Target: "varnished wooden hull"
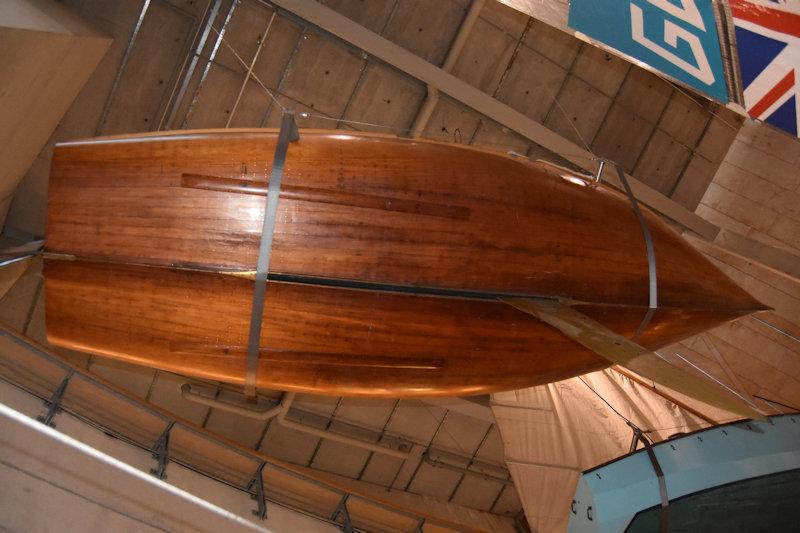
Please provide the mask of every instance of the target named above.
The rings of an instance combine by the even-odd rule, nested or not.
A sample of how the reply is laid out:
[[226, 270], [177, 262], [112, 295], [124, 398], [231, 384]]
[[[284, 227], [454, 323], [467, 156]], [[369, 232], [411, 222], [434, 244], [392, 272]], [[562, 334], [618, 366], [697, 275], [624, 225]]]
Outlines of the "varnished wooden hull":
[[[290, 145], [273, 251], [270, 282], [265, 308], [258, 384], [263, 387], [333, 394], [390, 396], [468, 394], [521, 387], [561, 379], [608, 365], [604, 360], [535, 319], [496, 300], [501, 295], [560, 297], [583, 302], [578, 308], [615, 331], [632, 337], [647, 310], [647, 263], [641, 230], [625, 197], [610, 189], [575, 186], [551, 171], [519, 159], [443, 144], [337, 132], [303, 132], [299, 143]], [[77, 257], [80, 261], [49, 260], [45, 269], [48, 335], [52, 343], [191, 375], [241, 383], [253, 282], [229, 274], [253, 270], [265, 200], [263, 192], [276, 136], [274, 132], [232, 131], [171, 134], [73, 143], [56, 147], [51, 177], [47, 232], [47, 251]], [[762, 307], [649, 212], [658, 262], [660, 307], [640, 341], [654, 349]]]

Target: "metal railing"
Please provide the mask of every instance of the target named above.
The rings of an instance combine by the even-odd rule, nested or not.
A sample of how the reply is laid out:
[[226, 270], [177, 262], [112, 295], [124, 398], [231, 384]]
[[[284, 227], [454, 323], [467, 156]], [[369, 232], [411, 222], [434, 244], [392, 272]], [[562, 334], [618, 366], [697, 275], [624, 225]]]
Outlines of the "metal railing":
[[[363, 525], [370, 529], [382, 526], [367, 519], [361, 520], [354, 508], [354, 501], [393, 515], [394, 521], [405, 519], [413, 531], [422, 531], [425, 524], [460, 531], [467, 529], [463, 523], [455, 523], [424, 513], [419, 513], [375, 499], [335, 484], [315, 478], [255, 450], [251, 450], [210, 432], [127, 393], [101, 378], [64, 360], [44, 347], [7, 329], [0, 325], [0, 339], [5, 339], [47, 364], [61, 371], [61, 379], [56, 383], [42, 379], [41, 375], [20, 366], [0, 355], [0, 380], [42, 400], [46, 412], [38, 420], [55, 427], [58, 413], [65, 412], [111, 436], [151, 453], [157, 462], [152, 474], [164, 478], [169, 464], [173, 462], [257, 498], [258, 509], [253, 512], [262, 519], [266, 517], [268, 501], [334, 524], [348, 531], [358, 530]], [[85, 404], [83, 409], [78, 399], [69, 399], [71, 391], [87, 387], [101, 394], [109, 395], [143, 415], [156, 419], [162, 424], [156, 438], [147, 443], [142, 435], [148, 431], [122, 425], [124, 430], [97, 419]], [[204, 466], [204, 460], [190, 461], [185, 454], [174, 453], [171, 437], [181, 431], [253, 463], [253, 474], [246, 483], [241, 481], [241, 476], [228, 475]], [[331, 494], [337, 502], [332, 509], [315, 508], [311, 501], [306, 509], [298, 498], [282, 498], [267, 494], [269, 486], [263, 484], [264, 477], [275, 477], [276, 473], [310, 484]], [[46, 381], [45, 392], [24, 384], [25, 379], [19, 379], [20, 371], [32, 374], [32, 381]], [[103, 405], [104, 414], [109, 415], [113, 406]], [[17, 380], [10, 376], [16, 370]], [[265, 473], [265, 467], [269, 467], [270, 473]]]

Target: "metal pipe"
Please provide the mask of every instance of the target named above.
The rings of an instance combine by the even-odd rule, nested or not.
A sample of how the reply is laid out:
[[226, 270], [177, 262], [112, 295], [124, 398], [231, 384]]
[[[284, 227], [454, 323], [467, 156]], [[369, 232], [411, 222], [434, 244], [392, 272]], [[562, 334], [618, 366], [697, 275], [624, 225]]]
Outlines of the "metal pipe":
[[208, 397], [193, 391], [191, 383], [184, 383], [181, 387], [181, 393], [183, 398], [190, 401], [237, 414], [249, 418], [260, 420], [267, 420], [275, 417], [279, 425], [301, 432], [342, 443], [405, 460], [410, 457], [410, 453], [397, 450], [332, 432], [312, 427], [286, 419], [286, 416], [295, 398], [296, 394], [292, 392], [286, 392], [282, 397], [279, 405], [265, 410], [254, 409], [230, 402]]
[[250, 408], [230, 402], [208, 397], [193, 391], [191, 383], [184, 383], [181, 387], [181, 395], [186, 400], [234, 413], [242, 416], [259, 420], [266, 420], [276, 417], [284, 408], [283, 403], [279, 403], [277, 406], [264, 410]]
[[[472, 0], [468, 11], [452, 43], [441, 69], [446, 72], [450, 72], [455, 64], [462, 49], [471, 30], [478, 18], [485, 0]], [[412, 137], [419, 137], [426, 126], [438, 102], [439, 92], [437, 88], [429, 84], [427, 87], [427, 95], [424, 102], [416, 116], [409, 135]]]
[[427, 450], [421, 457], [424, 462], [434, 467], [448, 470], [466, 475], [473, 475], [489, 481], [491, 481], [507, 485], [513, 486], [513, 481], [509, 478], [503, 478], [483, 472], [457, 466], [432, 458]]
[[311, 427], [286, 419], [286, 415], [295, 397], [295, 393], [288, 392], [283, 395], [282, 404], [283, 408], [276, 419], [280, 425], [298, 431], [317, 436], [321, 438], [327, 439], [361, 448], [405, 460], [410, 457], [410, 453], [392, 449], [372, 443], [370, 443], [328, 431]]

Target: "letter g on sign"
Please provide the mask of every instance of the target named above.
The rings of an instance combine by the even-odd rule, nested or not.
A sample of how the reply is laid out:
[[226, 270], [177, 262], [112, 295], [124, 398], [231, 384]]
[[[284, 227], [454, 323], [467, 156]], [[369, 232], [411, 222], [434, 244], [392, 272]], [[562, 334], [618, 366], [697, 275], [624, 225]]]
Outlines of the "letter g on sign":
[[[669, 62], [706, 84], [711, 86], [716, 80], [699, 37], [688, 30], [667, 19], [664, 20], [664, 42], [677, 51], [679, 38], [688, 44], [693, 55], [695, 64], [691, 63], [680, 57], [674, 52], [649, 39], [644, 34], [644, 22], [642, 9], [631, 2], [630, 6], [632, 39]], [[705, 25], [694, 0], [682, 0], [680, 8], [666, 0], [648, 0], [649, 3], [659, 8], [663, 11], [690, 24], [701, 31], [705, 32]]]

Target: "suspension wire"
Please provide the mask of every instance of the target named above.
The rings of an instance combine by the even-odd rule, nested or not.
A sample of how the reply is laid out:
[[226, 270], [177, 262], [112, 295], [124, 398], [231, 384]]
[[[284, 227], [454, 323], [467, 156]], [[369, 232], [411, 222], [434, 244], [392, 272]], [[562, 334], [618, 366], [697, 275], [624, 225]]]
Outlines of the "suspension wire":
[[248, 82], [253, 74], [253, 70], [268, 36], [273, 23], [276, 17], [277, 12], [273, 11], [263, 35], [259, 41], [257, 49], [250, 63], [246, 74], [241, 85], [235, 102], [228, 117], [225, 127], [228, 128], [232, 122]]
[[330, 116], [309, 112], [301, 112], [297, 115], [302, 118], [316, 118], [331, 121], [344, 123], [350, 125], [367, 126], [388, 129], [404, 134], [409, 133], [413, 130], [407, 128], [403, 128], [376, 123], [362, 121], [358, 121], [341, 118], [330, 117]]
[[[286, 107], [282, 105], [275, 95], [259, 78], [252, 70], [252, 66], [247, 63], [216, 27], [212, 24], [210, 28], [215, 32], [221, 41], [243, 67], [247, 69], [246, 79], [251, 78], [268, 94], [275, 104], [285, 111]], [[412, 129], [371, 122], [351, 120], [340, 118], [335, 118], [320, 114], [305, 111], [297, 114], [298, 118], [316, 118], [350, 125], [374, 127], [390, 130], [403, 134], [411, 133]], [[586, 141], [552, 92], [545, 88], [546, 91], [578, 137], [586, 150], [591, 154], [591, 160], [597, 160], [598, 156], [591, 149]], [[585, 157], [585, 154], [559, 153], [560, 157]], [[510, 145], [498, 143], [481, 143], [510, 149]], [[530, 143], [536, 143], [532, 139], [527, 139]]]
[[791, 339], [797, 342], [800, 342], [800, 338], [795, 336], [781, 328], [755, 315], [749, 315], [750, 318], [762, 324]]
[[754, 398], [756, 398], [766, 402], [790, 409], [796, 412], [800, 412], [800, 408], [790, 405], [779, 402], [775, 400], [766, 398], [758, 395], [754, 395]]
[[584, 380], [582, 376], [578, 376], [578, 379], [590, 390], [612, 410], [616, 414], [625, 421], [627, 425], [638, 430], [644, 432], [640, 428], [629, 419], [623, 415], [613, 406], [599, 393], [593, 388]]
[[[296, 115], [301, 118], [313, 118], [351, 125], [373, 127], [391, 130], [403, 134], [408, 134], [412, 129], [365, 121], [351, 120], [331, 117], [317, 113], [305, 111]], [[234, 48], [212, 24], [211, 29], [217, 34], [222, 42], [231, 52], [243, 67], [248, 68], [248, 76], [253, 78], [278, 106], [284, 111], [287, 110], [252, 70], [252, 65], [248, 65], [241, 57]], [[543, 86], [544, 91], [552, 98], [555, 106], [576, 134], [586, 150], [591, 154], [593, 161], [601, 159], [591, 148], [558, 100], [557, 95]], [[757, 409], [754, 404], [704, 370], [685, 358], [681, 354], [675, 353], [682, 359], [753, 407]], [[622, 415], [581, 378], [585, 385], [589, 388], [615, 412], [629, 424], [634, 424]], [[701, 107], [703, 106], [677, 85], [663, 76], [657, 76], [670, 84]], [[584, 157], [583, 154], [560, 154], [561, 156]], [[732, 129], [736, 129], [715, 113], [710, 111]], [[654, 352], [668, 364], [672, 364], [659, 354]], [[502, 145], [498, 143], [494, 145], [508, 147], [508, 145]], [[536, 142], [529, 139], [530, 142]]]
[[251, 71], [249, 66], [223, 36], [212, 24], [211, 29], [218, 35], [222, 42], [226, 47], [235, 57], [244, 68], [248, 69], [250, 75], [271, 98], [274, 102], [282, 111], [286, 111], [286, 109], [279, 101], [270, 89], [267, 88], [265, 84], [261, 81], [255, 73]]
[[[730, 392], [758, 411], [758, 407], [752, 402], [738, 392], [719, 380], [711, 374], [695, 364], [678, 352], [674, 352], [674, 354], [710, 379]], [[668, 364], [676, 366], [656, 351], [652, 352]]]

